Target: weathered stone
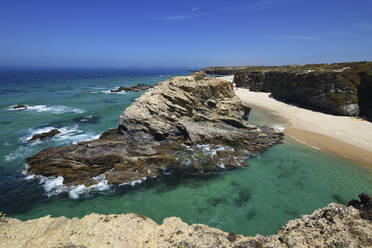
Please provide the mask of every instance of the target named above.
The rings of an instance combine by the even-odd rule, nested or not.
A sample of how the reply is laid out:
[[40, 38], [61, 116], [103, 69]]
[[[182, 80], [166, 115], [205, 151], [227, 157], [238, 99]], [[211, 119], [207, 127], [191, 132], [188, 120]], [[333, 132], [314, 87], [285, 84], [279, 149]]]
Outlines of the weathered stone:
[[42, 133], [33, 135], [31, 139], [27, 140], [30, 141], [34, 141], [38, 139], [43, 140], [41, 139], [51, 138], [60, 133], [62, 133], [57, 129], [53, 129], [47, 132]]
[[264, 151], [273, 145], [281, 142], [283, 134], [275, 132], [272, 128], [255, 126], [248, 123], [248, 116], [250, 108], [242, 104], [239, 98], [235, 95], [232, 83], [221, 79], [209, 78], [202, 72], [185, 77], [175, 77], [158, 84], [150, 91], [145, 93], [123, 112], [119, 122], [119, 128], [103, 133], [99, 139], [64, 147], [46, 149], [27, 159], [28, 169], [28, 174], [38, 174], [46, 176], [64, 176], [64, 183], [71, 185], [80, 184], [90, 185], [95, 182], [92, 178], [104, 173], [109, 183], [120, 184], [158, 176], [165, 172], [177, 171], [182, 173], [193, 174], [209, 173], [218, 171], [225, 167], [234, 168], [247, 165], [245, 160], [248, 156]]
[[[91, 247], [95, 248], [122, 247], [166, 248], [170, 247], [227, 248], [258, 248], [263, 247], [288, 248], [317, 247], [321, 248], [332, 247], [372, 247], [372, 222], [361, 218], [359, 210], [352, 207], [346, 207], [342, 205], [332, 203], [322, 209], [316, 210], [313, 214], [302, 216], [285, 224], [276, 234], [269, 236], [258, 235], [254, 236], [246, 236], [223, 232], [219, 229], [200, 224], [189, 225], [183, 222], [180, 218], [172, 217], [165, 219], [159, 225], [151, 219], [138, 214], [105, 215], [91, 214], [80, 219], [76, 218], [70, 219], [64, 217], [54, 218], [48, 216], [23, 222], [12, 218], [5, 218], [3, 222], [0, 221], [0, 234], [2, 247], [60, 247], [59, 244], [67, 244], [63, 247]], [[226, 213], [227, 218], [230, 213]]]

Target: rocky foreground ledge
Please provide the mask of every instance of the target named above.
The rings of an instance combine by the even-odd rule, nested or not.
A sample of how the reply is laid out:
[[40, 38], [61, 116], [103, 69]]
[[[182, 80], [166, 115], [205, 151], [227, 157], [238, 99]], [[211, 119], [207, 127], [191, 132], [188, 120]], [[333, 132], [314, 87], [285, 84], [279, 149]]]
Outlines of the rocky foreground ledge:
[[251, 125], [248, 121], [250, 108], [244, 105], [235, 94], [232, 83], [222, 79], [208, 77], [205, 73], [200, 72], [186, 77], [175, 77], [158, 84], [151, 90], [145, 93], [124, 111], [120, 118], [118, 128], [103, 133], [99, 139], [68, 146], [46, 149], [27, 159], [28, 168], [27, 173], [51, 177], [63, 176], [66, 186], [83, 184], [87, 186], [98, 183], [95, 178], [103, 174], [107, 180], [109, 184], [123, 184], [154, 177], [176, 171], [189, 174], [199, 174], [212, 173], [227, 168], [234, 168], [246, 165], [245, 159], [249, 156], [264, 151], [282, 140], [283, 135], [268, 127]]
[[284, 247], [372, 247], [372, 221], [362, 218], [359, 210], [351, 206], [347, 206], [331, 203], [327, 207], [317, 210], [312, 215], [305, 215], [290, 221], [281, 228], [276, 235], [268, 236], [261, 236], [249, 237], [224, 232], [218, 229], [199, 224], [188, 225], [175, 217], [165, 219], [161, 225], [156, 224], [153, 220], [137, 214], [115, 215], [105, 215], [91, 214], [81, 219], [76, 218], [70, 219], [63, 217], [57, 218], [45, 217], [23, 222], [16, 219], [6, 218], [0, 219], [0, 247], [45, 247], [76, 248], [95, 247], [99, 248], [114, 247], [138, 247], [161, 248], [175, 247], [192, 248], [225, 248], [230, 247], [239, 248]]

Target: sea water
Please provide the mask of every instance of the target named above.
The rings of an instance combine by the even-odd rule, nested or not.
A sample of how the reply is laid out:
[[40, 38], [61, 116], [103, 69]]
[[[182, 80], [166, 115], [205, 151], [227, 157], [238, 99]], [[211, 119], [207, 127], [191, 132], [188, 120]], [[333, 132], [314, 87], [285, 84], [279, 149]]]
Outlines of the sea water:
[[[97, 185], [91, 189], [81, 186], [70, 188], [63, 187], [63, 178], [52, 179], [31, 177], [24, 174], [25, 158], [38, 152], [44, 148], [72, 144], [77, 142], [97, 138], [100, 133], [117, 126], [119, 114], [142, 94], [137, 92], [109, 93], [115, 87], [134, 85], [138, 83], [154, 84], [174, 75], [184, 75], [189, 72], [182, 70], [139, 70], [117, 69], [26, 69], [2, 68], [0, 74], [0, 208], [11, 217], [27, 220], [47, 215], [73, 217], [82, 217], [91, 213], [114, 214], [123, 214], [132, 212], [144, 215], [159, 223], [166, 217], [177, 216], [189, 224], [200, 223], [219, 228], [225, 231], [248, 235], [262, 234], [266, 235], [275, 233], [286, 222], [303, 214], [309, 214], [331, 202], [346, 203], [363, 191], [372, 193], [372, 170], [292, 141], [288, 139], [258, 156], [248, 159], [249, 167], [227, 171], [204, 177], [183, 177], [175, 175], [118, 187], [110, 186], [101, 178], [97, 178]], [[275, 115], [254, 109], [250, 115], [250, 120], [257, 124], [266, 124], [280, 129], [285, 127]], [[47, 131], [57, 127], [62, 133], [49, 140], [33, 142], [26, 141], [34, 134]], [[12, 105], [23, 104], [30, 106], [27, 110], [13, 110]]]

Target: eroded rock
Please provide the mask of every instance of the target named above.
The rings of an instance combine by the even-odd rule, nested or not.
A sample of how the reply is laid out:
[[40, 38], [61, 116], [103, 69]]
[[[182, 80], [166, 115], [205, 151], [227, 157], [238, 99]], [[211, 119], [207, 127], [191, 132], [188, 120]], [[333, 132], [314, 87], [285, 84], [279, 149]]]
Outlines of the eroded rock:
[[208, 248], [212, 247], [221, 248], [242, 248], [273, 247], [277, 248], [298, 247], [372, 247], [372, 222], [361, 218], [359, 211], [353, 207], [348, 207], [332, 203], [322, 209], [316, 210], [313, 214], [302, 216], [285, 224], [276, 234], [269, 236], [256, 235], [255, 237], [239, 235], [224, 232], [218, 229], [201, 224], [188, 225], [179, 218], [175, 217], [164, 219], [163, 223], [159, 225], [150, 219], [138, 214], [112, 215], [105, 215], [91, 214], [79, 219], [68, 219], [64, 217], [54, 218], [48, 216], [23, 222], [16, 219], [6, 218], [6, 222], [0, 223], [0, 235], [3, 247], [58, 247], [59, 243], [75, 244], [69, 247], [144, 247], [148, 248], [189, 247]]
[[262, 152], [281, 141], [283, 134], [275, 132], [272, 128], [252, 126], [248, 121], [249, 107], [245, 106], [235, 94], [232, 83], [221, 79], [209, 78], [203, 73], [197, 73], [186, 77], [175, 77], [158, 84], [150, 91], [145, 93], [124, 111], [119, 121], [119, 127], [104, 133], [99, 139], [70, 146], [46, 149], [27, 159], [28, 169], [28, 174], [39, 174], [45, 176], [64, 176], [64, 183], [71, 185], [82, 184], [89, 185], [94, 183], [93, 177], [104, 174], [110, 184], [122, 184], [154, 177], [174, 171], [190, 174], [199, 174], [212, 173], [227, 168], [234, 168], [246, 165], [245, 159], [249, 156]]

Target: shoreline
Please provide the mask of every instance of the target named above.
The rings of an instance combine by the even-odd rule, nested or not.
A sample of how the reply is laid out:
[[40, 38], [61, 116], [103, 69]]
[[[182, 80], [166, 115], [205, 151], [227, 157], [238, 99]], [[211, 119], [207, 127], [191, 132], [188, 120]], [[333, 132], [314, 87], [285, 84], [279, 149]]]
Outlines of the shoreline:
[[[372, 123], [359, 120], [353, 117], [335, 116], [298, 107], [278, 101], [270, 97], [270, 93], [256, 92], [252, 92], [247, 89], [239, 88], [235, 88], [235, 92], [244, 103], [253, 108], [257, 108], [262, 110], [276, 113], [282, 122], [286, 125], [284, 132], [298, 142], [308, 146], [318, 148], [322, 151], [328, 153], [341, 157], [345, 159], [357, 162], [365, 166], [372, 167], [372, 137]], [[226, 79], [231, 81], [231, 77]]]

